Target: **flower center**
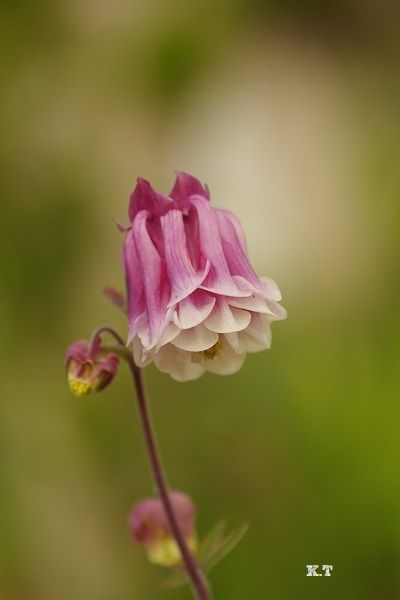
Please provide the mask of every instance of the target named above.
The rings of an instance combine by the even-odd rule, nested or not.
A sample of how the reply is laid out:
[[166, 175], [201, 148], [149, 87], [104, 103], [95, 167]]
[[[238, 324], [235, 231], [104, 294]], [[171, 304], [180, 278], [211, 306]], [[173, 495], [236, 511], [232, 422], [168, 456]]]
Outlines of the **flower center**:
[[220, 353], [223, 344], [221, 336], [219, 336], [217, 342], [211, 347], [205, 350], [200, 353], [203, 359], [206, 360], [211, 360], [215, 358]]
[[87, 395], [92, 392], [92, 388], [91, 383], [83, 380], [70, 378], [72, 379], [69, 380], [69, 385], [70, 389], [75, 396], [81, 397]]

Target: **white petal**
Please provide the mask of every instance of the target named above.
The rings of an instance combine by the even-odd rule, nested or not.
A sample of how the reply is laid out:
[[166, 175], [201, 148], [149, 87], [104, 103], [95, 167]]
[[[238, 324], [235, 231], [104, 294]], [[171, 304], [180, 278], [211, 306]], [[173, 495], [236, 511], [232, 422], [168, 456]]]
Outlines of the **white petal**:
[[236, 353], [228, 343], [224, 343], [220, 352], [217, 356], [212, 359], [205, 359], [204, 364], [205, 368], [209, 371], [216, 374], [227, 375], [231, 374], [239, 370], [242, 366], [246, 356], [246, 353]]
[[273, 315], [273, 320], [281, 320], [286, 319], [287, 315], [287, 311], [281, 306], [277, 303], [271, 300], [267, 299], [267, 303]]
[[245, 309], [253, 312], [266, 313], [273, 314], [271, 310], [268, 306], [266, 302], [260, 295], [255, 294], [248, 297], [242, 298], [238, 298], [228, 297], [227, 300], [230, 306]]
[[193, 363], [191, 359], [191, 353], [177, 348], [171, 344], [167, 344], [161, 348], [158, 352], [153, 355], [154, 362], [161, 372], [170, 374], [176, 381], [187, 381], [199, 378], [205, 371], [204, 366], [199, 363]]
[[255, 313], [252, 316], [251, 322], [248, 327], [243, 333], [243, 336], [240, 336], [240, 343], [247, 347], [252, 346], [252, 352], [269, 348], [271, 343], [270, 320], [267, 315], [262, 315]]
[[271, 329], [269, 319], [255, 319], [253, 316], [251, 325], [244, 330], [236, 333], [228, 333], [224, 334], [224, 338], [234, 351], [239, 353], [258, 352], [270, 348], [271, 344]]
[[202, 290], [196, 290], [195, 292], [183, 300], [180, 301], [177, 307], [177, 311], [174, 315], [174, 321], [177, 326], [182, 329], [188, 329], [202, 323], [208, 316], [214, 307], [215, 299], [212, 295]]
[[201, 324], [189, 329], [182, 330], [178, 336], [172, 343], [180, 349], [195, 352], [202, 351], [212, 347], [218, 340], [218, 334], [206, 328]]
[[145, 330], [147, 327], [147, 336], [149, 336], [148, 329], [148, 322], [147, 313], [143, 312], [131, 323], [129, 325], [127, 345], [129, 345], [133, 339], [139, 332]]
[[181, 330], [174, 323], [170, 322], [164, 329], [157, 343], [156, 348], [157, 352], [161, 347], [175, 339], [179, 334]]
[[[270, 299], [274, 303], [282, 299], [281, 293], [278, 286], [271, 278], [265, 277], [260, 277], [260, 286], [256, 287], [249, 282], [242, 276], [233, 276], [232, 278], [237, 286], [243, 293], [240, 294], [240, 296], [249, 296], [253, 294], [258, 294], [265, 298], [268, 302]], [[244, 293], [247, 289], [249, 293]]]
[[[134, 326], [135, 336], [137, 335], [140, 339], [144, 347], [148, 348], [149, 344], [150, 335], [148, 322], [147, 313], [142, 313], [135, 321]], [[134, 335], [133, 337], [129, 333], [128, 343], [134, 339]]]
[[250, 322], [251, 318], [251, 314], [247, 311], [232, 307], [230, 307], [224, 297], [218, 297], [215, 305], [212, 311], [205, 321], [204, 323], [207, 328], [218, 333], [227, 333], [241, 330], [246, 328]]
[[[239, 334], [238, 332], [233, 332], [229, 333], [225, 333], [223, 337], [230, 345], [234, 351], [238, 352], [242, 352], [240, 345]], [[245, 332], [240, 332], [243, 333]]]
[[282, 296], [279, 288], [275, 281], [268, 277], [262, 276], [261, 275], [260, 280], [262, 281], [265, 293], [266, 293], [267, 297], [272, 299], [273, 300], [278, 302], [282, 300]]
[[262, 351], [270, 348], [272, 339], [270, 323], [267, 323], [264, 327], [263, 335], [258, 337], [258, 340], [250, 333], [246, 330], [238, 334], [239, 340], [239, 350], [243, 352], [250, 352], [250, 353]]
[[152, 344], [150, 344], [150, 331], [147, 314], [143, 313], [139, 318], [138, 325], [138, 336], [145, 349], [148, 351], [152, 349], [157, 346], [165, 344], [169, 336], [174, 335], [174, 331], [168, 326], [172, 318], [174, 308], [171, 308], [166, 311], [165, 318], [165, 324], [158, 338], [154, 340]]
[[146, 352], [140, 339], [136, 336], [132, 341], [132, 349], [134, 361], [137, 366], [143, 367], [150, 363], [152, 359], [150, 355]]

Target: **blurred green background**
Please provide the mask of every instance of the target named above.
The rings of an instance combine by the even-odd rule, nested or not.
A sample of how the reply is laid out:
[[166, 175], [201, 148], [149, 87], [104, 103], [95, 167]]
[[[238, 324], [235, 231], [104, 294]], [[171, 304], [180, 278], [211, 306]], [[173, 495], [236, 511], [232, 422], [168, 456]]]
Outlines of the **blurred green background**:
[[[214, 204], [235, 210], [246, 228], [251, 257], [258, 271], [278, 280], [290, 318], [274, 326], [272, 350], [248, 357], [242, 372], [228, 378], [208, 375], [196, 382], [179, 385], [149, 366], [145, 373], [164, 459], [172, 486], [190, 493], [199, 507], [198, 530], [203, 535], [222, 517], [233, 526], [248, 521], [252, 527], [237, 549], [210, 574], [216, 600], [391, 599], [400, 598], [399, 230], [400, 226], [400, 5], [389, 1], [250, 0], [188, 2], [76, 0], [55, 3], [48, 0], [5, 0], [1, 3], [0, 200], [0, 599], [7, 600], [122, 600], [189, 599], [188, 590], [162, 591], [163, 570], [147, 564], [144, 554], [129, 538], [126, 521], [132, 503], [153, 492], [128, 374], [123, 368], [115, 384], [101, 395], [76, 400], [67, 390], [62, 359], [69, 341], [88, 336], [98, 324], [113, 324], [125, 335], [125, 321], [101, 295], [102, 285], [124, 286], [120, 257], [122, 237], [112, 222], [114, 217], [126, 224], [128, 196], [139, 174], [167, 193], [173, 182], [173, 169], [189, 171], [209, 184]], [[334, 565], [332, 577], [305, 578], [308, 563]]]

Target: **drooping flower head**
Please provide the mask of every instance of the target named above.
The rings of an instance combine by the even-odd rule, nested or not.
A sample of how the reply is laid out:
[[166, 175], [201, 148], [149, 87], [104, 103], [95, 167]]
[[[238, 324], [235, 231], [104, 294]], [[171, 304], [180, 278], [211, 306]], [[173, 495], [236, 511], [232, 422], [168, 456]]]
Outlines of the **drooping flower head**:
[[[149, 561], [155, 564], [166, 566], [173, 566], [181, 563], [181, 554], [178, 546], [171, 532], [162, 502], [159, 498], [146, 498], [135, 505], [129, 517], [129, 524], [132, 535], [137, 542], [145, 547]], [[171, 504], [181, 531], [190, 549], [195, 552], [197, 544], [194, 524], [196, 511], [192, 501], [186, 494], [176, 491], [170, 491], [169, 496]]]
[[210, 203], [208, 190], [196, 178], [184, 173], [179, 173], [171, 193], [166, 196], [154, 190], [146, 180], [140, 179], [130, 198], [129, 213], [131, 225], [126, 234], [124, 245], [124, 263], [127, 285], [129, 329], [128, 343], [132, 344], [134, 359], [139, 367], [153, 361], [160, 370], [181, 381], [196, 379], [207, 370], [219, 374], [231, 374], [242, 366], [247, 352], [256, 352], [270, 347], [271, 340], [270, 325], [272, 321], [285, 318], [287, 312], [277, 303], [282, 299], [279, 289], [272, 279], [259, 277], [252, 268], [247, 253], [244, 233], [237, 218], [227, 210], [213, 208]]
[[80, 340], [71, 344], [67, 350], [65, 358], [65, 363], [68, 381], [70, 389], [76, 396], [84, 396], [94, 392], [98, 392], [102, 390], [111, 383], [117, 371], [119, 363], [119, 359], [117, 355], [113, 353], [103, 351], [99, 338], [94, 344], [90, 344], [87, 340]]

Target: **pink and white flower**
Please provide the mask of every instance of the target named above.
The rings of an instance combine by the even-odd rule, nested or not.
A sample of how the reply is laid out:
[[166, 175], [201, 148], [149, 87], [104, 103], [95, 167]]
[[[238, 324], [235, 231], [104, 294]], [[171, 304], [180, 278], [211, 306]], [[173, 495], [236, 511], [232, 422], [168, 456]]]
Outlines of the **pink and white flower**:
[[127, 286], [129, 327], [128, 344], [132, 344], [134, 360], [141, 367], [153, 361], [159, 369], [180, 381], [196, 379], [206, 371], [221, 374], [230, 374], [240, 369], [248, 352], [257, 352], [270, 347], [271, 339], [270, 322], [286, 318], [286, 312], [278, 303], [281, 299], [279, 288], [272, 279], [257, 276], [249, 261], [244, 233], [237, 218], [227, 210], [213, 208], [210, 203], [208, 190], [196, 178], [184, 173], [179, 173], [171, 193], [167, 197], [153, 189], [148, 181], [139, 178], [130, 200], [129, 213], [131, 225], [126, 234], [123, 253]]

